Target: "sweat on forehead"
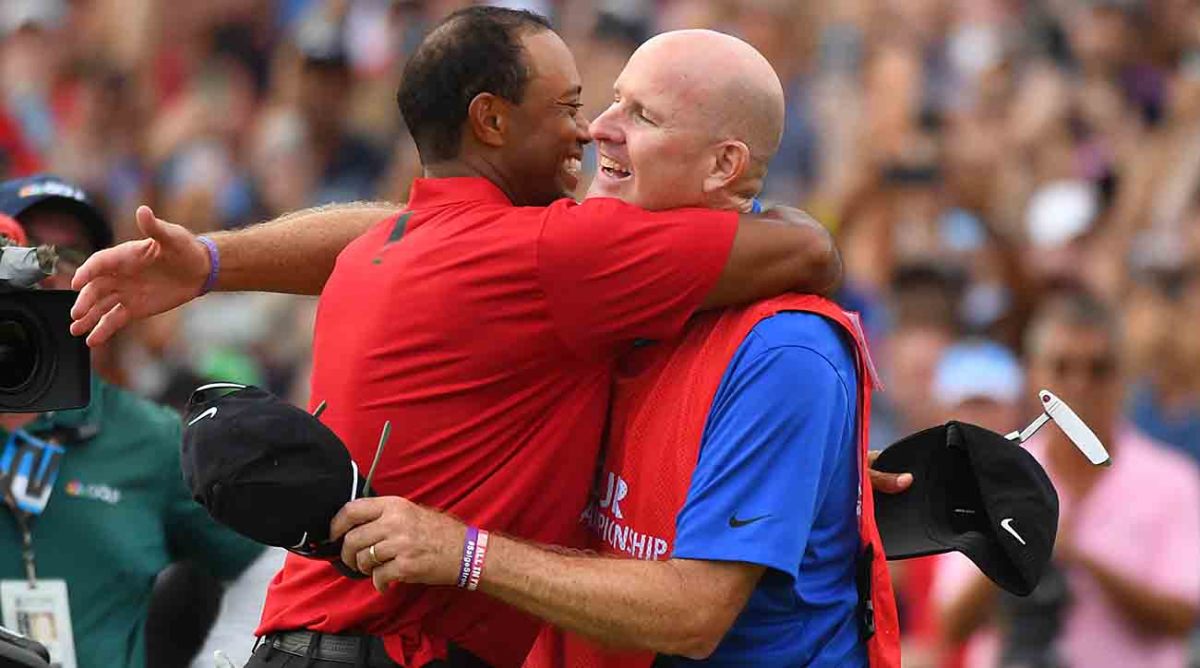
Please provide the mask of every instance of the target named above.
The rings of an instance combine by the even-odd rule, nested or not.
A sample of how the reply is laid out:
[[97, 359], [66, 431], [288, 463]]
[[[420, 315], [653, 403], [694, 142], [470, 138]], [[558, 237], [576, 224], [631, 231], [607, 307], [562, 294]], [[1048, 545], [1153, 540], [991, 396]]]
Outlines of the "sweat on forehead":
[[784, 96], [782, 86], [772, 66], [755, 48], [738, 38], [711, 30], [680, 30], [660, 34], [647, 41], [631, 57], [625, 72], [643, 77], [649, 92], [671, 102], [671, 113], [697, 112], [694, 120], [710, 122], [713, 131], [746, 142], [756, 156], [768, 156], [775, 151], [782, 135], [784, 111]]

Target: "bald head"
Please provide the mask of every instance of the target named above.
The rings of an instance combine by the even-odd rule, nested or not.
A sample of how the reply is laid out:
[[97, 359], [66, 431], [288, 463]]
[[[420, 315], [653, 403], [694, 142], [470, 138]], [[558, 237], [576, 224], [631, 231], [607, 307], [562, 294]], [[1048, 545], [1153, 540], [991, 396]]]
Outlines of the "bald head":
[[746, 143], [755, 162], [764, 165], [773, 156], [781, 141], [785, 111], [784, 92], [777, 74], [765, 57], [749, 44], [733, 36], [711, 30], [689, 29], [661, 33], [646, 42], [631, 56], [629, 65], [647, 66], [666, 85], [673, 81], [677, 94], [696, 112], [691, 120], [712, 132], [714, 139], [735, 139]]

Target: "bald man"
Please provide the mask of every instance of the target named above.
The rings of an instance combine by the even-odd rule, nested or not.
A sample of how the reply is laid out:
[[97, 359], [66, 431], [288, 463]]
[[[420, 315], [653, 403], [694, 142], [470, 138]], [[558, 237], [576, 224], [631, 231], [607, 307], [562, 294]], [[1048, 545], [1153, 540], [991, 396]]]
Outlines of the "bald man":
[[[879, 547], [872, 525], [861, 534], [858, 507], [865, 468], [866, 355], [855, 321], [831, 303], [811, 296], [778, 298], [743, 308], [697, 316], [679, 341], [645, 345], [625, 359], [617, 378], [604, 465], [591, 506], [579, 518], [597, 555], [571, 554], [492, 534], [482, 551], [461, 549], [465, 537], [487, 527], [468, 528], [449, 517], [396, 498], [360, 500], [346, 506], [333, 523], [334, 535], [345, 535], [343, 558], [348, 564], [371, 574], [380, 589], [395, 581], [450, 585], [463, 571], [462, 560], [477, 562], [469, 572], [480, 590], [570, 632], [546, 631], [527, 661], [527, 667], [722, 665], [867, 665], [867, 642], [856, 577], [862, 545]], [[782, 135], [783, 92], [776, 74], [760, 53], [736, 38], [709, 31], [682, 31], [656, 36], [636, 51], [614, 85], [614, 103], [591, 124], [601, 167], [588, 197], [615, 197], [647, 207], [698, 206], [749, 209]], [[380, 566], [364, 554], [370, 544], [393, 558]], [[882, 606], [895, 611], [884, 572]], [[609, 646], [638, 652], [605, 652], [591, 641]]]

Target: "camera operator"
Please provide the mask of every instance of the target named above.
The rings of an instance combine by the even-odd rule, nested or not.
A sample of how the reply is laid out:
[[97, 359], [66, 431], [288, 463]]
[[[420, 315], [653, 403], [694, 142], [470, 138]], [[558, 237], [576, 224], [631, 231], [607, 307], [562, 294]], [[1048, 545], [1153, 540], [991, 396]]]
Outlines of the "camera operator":
[[[173, 563], [192, 561], [219, 579], [233, 579], [261, 553], [261, 547], [216, 524], [190, 497], [182, 481], [179, 457], [181, 422], [175, 413], [101, 381], [92, 374], [90, 404], [83, 409], [35, 414], [0, 414], [0, 458], [10, 448], [62, 448], [58, 472], [43, 513], [20, 512], [6, 501], [0, 521], [0, 597], [6, 619], [14, 619], [18, 629], [59, 653], [54, 660], [83, 668], [139, 668], [157, 663], [146, 658], [146, 623], [157, 575]], [[68, 287], [75, 269], [89, 254], [112, 243], [112, 232], [105, 218], [78, 187], [53, 177], [39, 176], [0, 183], [0, 212], [19, 221], [31, 245], [53, 244], [59, 252], [58, 274], [41, 282], [44, 288]]]

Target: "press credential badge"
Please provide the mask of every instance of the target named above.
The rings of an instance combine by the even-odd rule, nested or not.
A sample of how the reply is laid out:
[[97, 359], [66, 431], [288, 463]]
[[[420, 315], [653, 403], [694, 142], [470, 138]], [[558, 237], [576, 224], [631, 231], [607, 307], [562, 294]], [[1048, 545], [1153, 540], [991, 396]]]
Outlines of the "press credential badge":
[[3, 625], [44, 645], [50, 653], [52, 663], [63, 668], [77, 668], [66, 581], [58, 579], [44, 579], [32, 585], [26, 580], [0, 580], [0, 607], [3, 611]]

